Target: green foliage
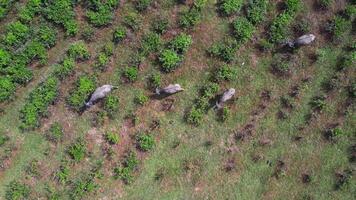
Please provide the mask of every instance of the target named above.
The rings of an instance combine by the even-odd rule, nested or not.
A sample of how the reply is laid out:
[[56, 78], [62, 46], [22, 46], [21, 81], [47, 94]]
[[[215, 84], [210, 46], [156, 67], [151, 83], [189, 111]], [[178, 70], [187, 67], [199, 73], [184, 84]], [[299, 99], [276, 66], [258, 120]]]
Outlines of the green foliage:
[[219, 111], [220, 113], [219, 112], [220, 118], [220, 119], [223, 123], [224, 122], [228, 119], [231, 114], [229, 109], [226, 107], [222, 107], [224, 108]]
[[38, 59], [42, 65], [47, 63], [47, 50], [44, 45], [37, 41], [31, 41], [25, 48], [21, 55], [20, 55], [22, 58], [24, 62], [25, 65], [34, 59]]
[[22, 84], [26, 84], [27, 83], [32, 79], [33, 75], [32, 71], [23, 64], [16, 64], [16, 65], [6, 68], [3, 71], [3, 73], [7, 74], [11, 79], [14, 83]]
[[0, 147], [4, 145], [10, 138], [6, 135], [4, 134], [0, 134]]
[[347, 18], [351, 21], [353, 21], [355, 19], [356, 15], [356, 5], [347, 5], [344, 12]]
[[118, 143], [120, 139], [120, 138], [118, 134], [114, 132], [107, 132], [105, 136], [105, 139], [111, 144], [118, 144]]
[[220, 12], [224, 15], [231, 15], [236, 13], [239, 12], [244, 2], [243, 0], [220, 0], [219, 3], [219, 8]]
[[55, 23], [63, 26], [66, 32], [66, 35], [71, 36], [73, 36], [77, 34], [78, 30], [78, 26], [75, 20], [75, 13], [73, 9], [74, 3], [74, 1], [70, 0], [58, 0], [54, 1], [45, 1], [44, 4], [44, 10], [43, 8], [44, 13], [47, 18]]
[[81, 179], [76, 180], [73, 184], [73, 186], [70, 192], [70, 195], [71, 199], [76, 200], [81, 200], [86, 194], [91, 192], [95, 190], [98, 186], [95, 182], [95, 181], [94, 177], [88, 176], [90, 177], [85, 177]]
[[72, 90], [71, 94], [68, 98], [67, 101], [68, 103], [74, 110], [79, 111], [84, 106], [87, 99], [92, 92], [94, 92], [95, 88], [96, 88], [94, 79], [86, 75], [82, 75], [84, 76], [79, 77], [77, 81], [76, 82], [75, 88]]
[[23, 184], [17, 181], [12, 181], [7, 187], [5, 197], [8, 200], [16, 200], [27, 199], [30, 193], [30, 187], [25, 184]]
[[134, 66], [130, 66], [132, 67], [126, 67], [123, 71], [123, 76], [129, 80], [131, 82], [133, 82], [137, 80], [138, 76], [138, 68]]
[[344, 69], [352, 68], [352, 67], [356, 66], [356, 51], [353, 51], [344, 55], [343, 56], [341, 59], [341, 61], [338, 67], [339, 70]]
[[22, 122], [21, 127], [23, 130], [32, 129], [38, 127], [40, 122], [40, 118], [46, 114], [48, 106], [54, 102], [58, 94], [58, 79], [54, 77], [50, 77], [43, 82], [36, 88], [30, 93], [29, 97], [26, 101], [25, 105], [23, 107], [20, 111], [20, 117]]
[[140, 52], [144, 55], [147, 55], [158, 50], [160, 48], [162, 41], [161, 43], [160, 36], [158, 34], [154, 33], [150, 33], [144, 36], [143, 37], [141, 44]]
[[68, 153], [73, 160], [77, 162], [81, 161], [85, 156], [86, 154], [86, 145], [83, 139], [78, 139], [77, 141], [70, 146], [69, 145], [68, 152]]
[[109, 56], [113, 55], [113, 51], [114, 45], [111, 43], [109, 42], [107, 43], [103, 46], [102, 51], [104, 53], [108, 56]]
[[16, 1], [14, 0], [8, 0], [4, 1], [0, 1], [0, 20], [4, 18], [5, 17], [12, 6]]
[[293, 18], [292, 17], [289, 13], [285, 12], [284, 12], [279, 15], [276, 18], [272, 23], [271, 25], [269, 34], [270, 40], [273, 43], [278, 43], [283, 41], [287, 37], [288, 31], [288, 27], [291, 22]]
[[182, 53], [186, 52], [192, 43], [192, 39], [191, 36], [184, 33], [181, 33], [172, 40], [169, 44], [169, 48], [170, 48], [178, 53], [182, 54]]
[[25, 170], [26, 174], [27, 174], [33, 177], [39, 177], [40, 175], [39, 169], [39, 165], [38, 160], [31, 160], [27, 166], [26, 165]]
[[311, 25], [309, 20], [307, 19], [300, 19], [302, 20], [298, 20], [295, 26], [295, 30], [303, 34], [306, 34], [310, 32], [311, 30]]
[[152, 0], [136, 0], [135, 3], [135, 8], [139, 11], [143, 11], [147, 9], [150, 5], [152, 2]]
[[63, 137], [64, 133], [63, 134], [63, 129], [62, 125], [58, 122], [54, 122], [56, 123], [53, 123], [47, 133], [47, 136], [48, 140], [49, 140], [56, 143], [60, 141]]
[[208, 54], [211, 56], [216, 57], [226, 62], [232, 62], [235, 58], [235, 53], [238, 47], [236, 40], [231, 39], [227, 39], [227, 40], [213, 44], [208, 50]]
[[330, 8], [333, 2], [333, 0], [318, 0], [318, 3], [321, 8], [326, 9]]
[[219, 89], [219, 85], [216, 83], [214, 83], [210, 82], [206, 84], [202, 87], [201, 91], [201, 95], [202, 97], [210, 99], [211, 98], [215, 96]]
[[91, 26], [87, 25], [88, 26], [85, 26], [81, 35], [84, 40], [89, 42], [93, 40], [94, 38], [94, 30]]
[[100, 70], [103, 71], [105, 70], [108, 62], [109, 62], [109, 57], [105, 54], [107, 53], [101, 52], [100, 52], [97, 57], [96, 60], [96, 62], [94, 66], [95, 68]]
[[161, 84], [161, 75], [158, 73], [154, 73], [150, 75], [149, 80], [149, 86], [153, 88], [156, 88], [160, 86]]
[[202, 109], [198, 108], [197, 109], [194, 105], [192, 109], [191, 109], [187, 115], [186, 119], [189, 124], [197, 125], [201, 124], [202, 118], [203, 120], [204, 111]]
[[10, 98], [14, 93], [16, 89], [16, 87], [14, 83], [13, 83], [11, 79], [6, 77], [0, 76], [0, 102], [2, 102], [6, 100], [9, 100]]
[[26, 23], [30, 23], [36, 14], [37, 14], [41, 11], [41, 7], [42, 1], [40, 0], [29, 0], [26, 5], [19, 10], [19, 18], [22, 22]]
[[91, 0], [85, 3], [89, 4], [88, 5], [88, 10], [86, 14], [87, 17], [89, 22], [95, 26], [99, 26], [98, 27], [110, 24], [114, 16], [113, 13], [114, 9], [117, 8], [118, 4], [119, 4], [119, 0], [103, 1]]
[[157, 33], [160, 34], [162, 34], [166, 32], [169, 27], [169, 23], [168, 19], [164, 18], [159, 18], [155, 20], [154, 21], [151, 26], [152, 26], [152, 30]]
[[183, 28], [190, 28], [194, 26], [199, 23], [200, 19], [200, 11], [196, 9], [189, 9], [191, 10], [186, 10], [180, 13], [179, 21], [179, 25]]
[[255, 29], [254, 30], [254, 25], [249, 22], [246, 18], [242, 17], [239, 18], [233, 22], [233, 28], [234, 36], [239, 42], [244, 43], [248, 41], [252, 36]]
[[35, 40], [43, 45], [47, 48], [53, 47], [56, 43], [57, 37], [57, 33], [54, 27], [51, 27], [47, 25], [44, 25], [40, 26], [38, 31], [37, 31]]
[[6, 32], [3, 38], [4, 43], [9, 46], [17, 46], [24, 43], [24, 42], [30, 35], [30, 28], [24, 24], [19, 21], [9, 23], [6, 27]]
[[314, 111], [321, 111], [326, 105], [325, 101], [326, 97], [324, 96], [316, 96], [314, 97], [313, 97], [310, 103], [311, 107], [313, 110]]
[[285, 3], [286, 11], [293, 16], [297, 12], [301, 9], [302, 5], [301, 1], [299, 0], [286, 0]]
[[165, 72], [170, 72], [177, 68], [182, 59], [181, 58], [176, 52], [170, 49], [165, 49], [167, 50], [163, 50], [159, 57], [159, 61], [161, 64], [161, 69]]
[[69, 57], [65, 57], [61, 64], [59, 66], [58, 64], [54, 66], [56, 68], [54, 72], [55, 76], [62, 80], [68, 76], [73, 73], [75, 65], [75, 62], [73, 58]]
[[278, 54], [276, 54], [273, 58], [272, 68], [277, 74], [284, 75], [290, 71], [290, 65], [287, 59], [284, 55]]
[[147, 102], [148, 102], [149, 98], [145, 95], [143, 91], [138, 91], [136, 95], [134, 100], [136, 104], [143, 105]]
[[141, 23], [141, 19], [139, 18], [138, 14], [134, 12], [132, 12], [128, 13], [125, 17], [124, 15], [123, 21], [124, 25], [130, 28], [134, 31], [137, 31], [139, 28]]
[[90, 58], [90, 54], [84, 42], [83, 41], [79, 41], [73, 44], [69, 47], [68, 52], [69, 57], [74, 58], [76, 60], [86, 60]]
[[236, 70], [235, 70], [231, 67], [227, 65], [224, 65], [217, 69], [214, 75], [214, 80], [218, 82], [225, 81], [229, 81], [235, 79], [236, 75]]
[[61, 165], [58, 171], [57, 171], [55, 176], [59, 183], [64, 184], [68, 181], [68, 179], [70, 171], [68, 166], [66, 165]]
[[120, 179], [124, 181], [126, 184], [130, 184], [133, 180], [133, 173], [135, 169], [136, 169], [138, 164], [138, 160], [136, 154], [133, 152], [129, 152], [125, 158], [124, 163], [123, 161], [122, 166], [119, 166], [114, 169], [114, 176], [116, 179]]
[[7, 50], [0, 48], [0, 69], [3, 68], [7, 67], [10, 64], [11, 60], [11, 56], [10, 52], [7, 51]]
[[144, 151], [148, 151], [152, 149], [153, 149], [154, 145], [155, 145], [155, 141], [153, 136], [149, 134], [141, 133], [140, 133], [136, 136], [136, 140], [137, 146], [140, 150]]
[[119, 43], [120, 42], [126, 38], [127, 31], [125, 27], [121, 26], [118, 26], [114, 31], [113, 36], [113, 40], [115, 43]]
[[108, 113], [109, 117], [113, 118], [116, 113], [118, 112], [119, 108], [119, 99], [118, 97], [113, 95], [110, 95], [106, 97], [104, 103], [104, 110]]
[[260, 23], [264, 20], [267, 10], [267, 0], [251, 0], [248, 5], [247, 8], [247, 18], [252, 24], [256, 24]]
[[328, 24], [327, 30], [333, 35], [333, 39], [335, 40], [339, 40], [342, 39], [347, 32], [350, 31], [351, 27], [351, 22], [348, 20], [340, 16], [335, 16], [331, 23]]

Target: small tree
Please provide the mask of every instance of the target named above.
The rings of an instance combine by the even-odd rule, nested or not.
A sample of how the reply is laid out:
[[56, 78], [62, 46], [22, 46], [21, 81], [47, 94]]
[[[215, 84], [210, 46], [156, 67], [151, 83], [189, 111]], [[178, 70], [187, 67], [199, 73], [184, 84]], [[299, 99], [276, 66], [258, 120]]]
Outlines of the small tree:
[[159, 60], [161, 64], [162, 70], [165, 72], [170, 72], [177, 68], [182, 59], [180, 57], [175, 51], [168, 49], [164, 50], [163, 51], [159, 56]]

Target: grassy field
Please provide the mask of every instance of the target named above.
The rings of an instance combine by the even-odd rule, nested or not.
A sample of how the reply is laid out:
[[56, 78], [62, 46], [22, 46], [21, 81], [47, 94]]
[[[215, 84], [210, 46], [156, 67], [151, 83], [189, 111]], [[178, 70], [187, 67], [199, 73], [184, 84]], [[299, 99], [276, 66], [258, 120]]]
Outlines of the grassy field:
[[[15, 83], [16, 88], [8, 98], [0, 103], [0, 199], [214, 199], [354, 199], [356, 195], [355, 165], [356, 143], [355, 87], [356, 81], [355, 1], [288, 0], [284, 1], [271, 0], [261, 1], [196, 0], [180, 1], [173, 0], [131, 1], [106, 1], [49, 1], [21, 0], [10, 2], [9, 6], [0, 4], [6, 14], [0, 20], [0, 69], [0, 101], [5, 90], [5, 79]], [[118, 86], [109, 96], [119, 99], [116, 110], [111, 116], [104, 98], [86, 110], [83, 103], [78, 108], [69, 102], [75, 92], [80, 92], [78, 99], [86, 102], [93, 90], [83, 94], [78, 82], [84, 76], [90, 77], [96, 87], [106, 84]], [[33, 102], [36, 107], [45, 105], [38, 116], [38, 125], [24, 128], [24, 110], [39, 87], [53, 76], [59, 80], [53, 101], [46, 104], [37, 101], [45, 101], [45, 97]], [[164, 72], [160, 58], [163, 52], [181, 32], [189, 35], [192, 41], [185, 51], [176, 53], [181, 59], [177, 68], [170, 72]], [[262, 17], [260, 23], [253, 23], [253, 31], [244, 41], [232, 25], [244, 19], [250, 20], [251, 2], [266, 4], [260, 13]], [[29, 55], [31, 42], [35, 41], [42, 24], [56, 30], [55, 45], [45, 48], [45, 63], [39, 53], [41, 48], [32, 50], [38, 54]], [[153, 74], [160, 74], [160, 88], [172, 83], [179, 83], [185, 91], [163, 98], [157, 97], [150, 81]], [[202, 87], [213, 82], [219, 86], [202, 110], [199, 124], [188, 123], [191, 110], [203, 104]], [[33, 78], [26, 83], [16, 82], [15, 76], [7, 70], [18, 65], [17, 60], [29, 57], [25, 64], [33, 73]], [[22, 39], [18, 36], [19, 43], [9, 43], [9, 24], [18, 21], [31, 29], [31, 34]], [[228, 88], [236, 88], [235, 97], [223, 106], [227, 113], [225, 121], [221, 116], [221, 111], [213, 108], [216, 99]], [[300, 37], [305, 33], [313, 33], [317, 38], [311, 44], [295, 48], [283, 47], [282, 42]], [[273, 26], [284, 13], [290, 15], [288, 23], [281, 25], [286, 31], [281, 41], [273, 41]], [[221, 56], [209, 52], [215, 44], [233, 45], [235, 41], [239, 44], [230, 50], [232, 60], [228, 61]], [[68, 75], [59, 78], [57, 71], [65, 59], [73, 59], [74, 67]], [[230, 80], [216, 81], [216, 71], [226, 66], [234, 71]], [[242, 7], [228, 15], [223, 8], [225, 2], [236, 2]], [[168, 28], [162, 33], [156, 34], [154, 28], [159, 19], [168, 23]], [[60, 140], [49, 137], [53, 126], [57, 122], [61, 128]], [[144, 149], [138, 138], [141, 134], [152, 139], [152, 145]], [[127, 31], [120, 41], [115, 41], [115, 32], [119, 26]], [[104, 52], [107, 60], [103, 70], [97, 69], [99, 58]], [[130, 66], [136, 70], [138, 76], [131, 80], [125, 73]], [[70, 51], [81, 40], [85, 47], [75, 54]], [[185, 26], [181, 21], [184, 14], [189, 15], [192, 24]], [[30, 19], [23, 17], [25, 12], [35, 12]], [[109, 140], [109, 132], [118, 137], [118, 141]], [[68, 6], [63, 10], [53, 6], [57, 3]], [[2, 51], [11, 54], [11, 61], [7, 61]], [[104, 47], [112, 47], [112, 53], [106, 53]], [[156, 44], [152, 35], [157, 36], [160, 44]], [[72, 33], [73, 27], [72, 19], [78, 29]], [[89, 58], [78, 58], [88, 52]], [[63, 13], [58, 17], [50, 12]], [[149, 2], [147, 8], [139, 7]], [[140, 103], [138, 99], [148, 97]], [[131, 161], [129, 154], [136, 157]], [[294, 2], [298, 8], [293, 10]]]

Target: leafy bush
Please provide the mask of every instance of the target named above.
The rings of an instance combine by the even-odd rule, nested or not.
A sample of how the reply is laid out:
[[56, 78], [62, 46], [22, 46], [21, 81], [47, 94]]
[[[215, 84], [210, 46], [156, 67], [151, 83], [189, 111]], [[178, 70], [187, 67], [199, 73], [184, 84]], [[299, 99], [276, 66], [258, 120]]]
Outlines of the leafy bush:
[[86, 75], [82, 75], [84, 76], [79, 77], [77, 81], [76, 82], [75, 88], [72, 90], [71, 94], [68, 98], [67, 101], [68, 103], [74, 110], [79, 111], [84, 106], [86, 101], [91, 93], [94, 92], [95, 88], [96, 88], [94, 79]]
[[11, 77], [11, 80], [15, 83], [21, 84], [25, 84], [29, 82], [32, 79], [33, 75], [32, 71], [23, 64], [14, 64], [16, 65], [6, 68], [5, 68], [3, 72]]
[[68, 153], [72, 159], [77, 162], [81, 161], [85, 156], [86, 152], [86, 145], [83, 139], [78, 139], [76, 142], [71, 145], [68, 149]]
[[227, 15], [231, 15], [235, 13], [239, 12], [244, 2], [243, 0], [220, 0], [219, 5], [219, 9], [222, 14]]
[[137, 93], [134, 100], [136, 104], [143, 105], [147, 102], [148, 102], [149, 98], [141, 91], [137, 92]]
[[123, 76], [129, 80], [131, 82], [133, 82], [137, 80], [138, 76], [138, 68], [134, 66], [130, 66], [132, 67], [126, 67], [123, 72]]
[[98, 186], [95, 182], [95, 177], [92, 177], [92, 175], [88, 175], [90, 176], [86, 177], [76, 180], [73, 184], [72, 188], [70, 192], [70, 199], [77, 200], [83, 199], [83, 198], [86, 194], [91, 192], [95, 190]]
[[285, 12], [281, 13], [283, 14], [278, 15], [274, 21], [272, 23], [270, 27], [269, 37], [271, 42], [274, 43], [282, 42], [286, 37], [288, 32], [288, 28], [287, 28], [291, 22], [293, 18], [292, 17], [289, 13]]
[[332, 22], [328, 24], [327, 30], [333, 35], [333, 39], [336, 40], [342, 39], [346, 32], [350, 31], [351, 26], [351, 22], [344, 18], [340, 16], [336, 16], [332, 21]]
[[10, 63], [11, 61], [11, 55], [7, 50], [0, 48], [0, 69], [3, 68], [7, 67]]
[[169, 26], [169, 22], [168, 19], [164, 18], [159, 18], [155, 20], [154, 21], [151, 26], [152, 26], [152, 30], [157, 33], [160, 34], [162, 34], [166, 32]]
[[128, 13], [125, 17], [124, 15], [123, 22], [126, 26], [130, 28], [134, 31], [137, 31], [139, 29], [141, 22], [141, 21], [138, 15], [134, 12], [132, 12]]
[[312, 99], [310, 103], [311, 106], [314, 111], [321, 111], [326, 105], [325, 101], [326, 97], [324, 96], [317, 96], [313, 98]]
[[356, 5], [347, 5], [344, 12], [345, 16], [351, 21], [353, 21], [355, 19], [356, 15]]
[[158, 34], [154, 33], [150, 33], [144, 36], [143, 37], [141, 44], [140, 51], [143, 55], [147, 55], [153, 52], [158, 50], [160, 48], [161, 44], [160, 36]]
[[14, 83], [13, 83], [11, 79], [6, 77], [0, 76], [0, 102], [2, 102], [6, 100], [10, 99], [10, 98], [14, 93], [16, 89], [16, 87]]
[[230, 111], [227, 107], [223, 107], [223, 109], [221, 109], [219, 114], [220, 116], [220, 120], [223, 122], [227, 120], [230, 115]]
[[107, 132], [105, 136], [106, 140], [111, 144], [117, 144], [119, 142], [120, 138], [118, 134], [114, 132]]
[[224, 65], [222, 66], [216, 70], [214, 77], [214, 80], [218, 82], [223, 81], [229, 81], [235, 79], [236, 75], [236, 70], [235, 70], [227, 65]]
[[57, 33], [54, 27], [51, 27], [47, 25], [41, 25], [37, 33], [35, 34], [36, 36], [35, 40], [43, 45], [47, 48], [53, 47], [56, 43], [57, 37]]
[[29, 0], [24, 7], [22, 7], [19, 11], [19, 18], [22, 22], [27, 23], [31, 22], [35, 15], [39, 13], [41, 10], [41, 0]]
[[295, 13], [299, 11], [301, 8], [302, 7], [301, 2], [300, 0], [286, 0], [285, 3], [286, 10], [289, 14], [294, 15], [295, 15]]
[[133, 152], [129, 152], [125, 158], [125, 160], [122, 164], [122, 166], [116, 167], [114, 170], [114, 177], [118, 179], [119, 178], [125, 182], [127, 184], [131, 183], [133, 180], [133, 173], [136, 168], [137, 168], [138, 162], [136, 154]]
[[193, 107], [187, 115], [187, 121], [189, 124], [198, 125], [200, 124], [203, 118], [204, 111], [201, 109], [194, 107]]
[[152, 0], [136, 0], [135, 3], [135, 8], [139, 11], [143, 11], [147, 9], [150, 5], [152, 2]]
[[31, 41], [25, 48], [21, 55], [20, 55], [24, 61], [24, 64], [27, 64], [34, 59], [38, 59], [42, 65], [47, 63], [47, 50], [44, 45], [37, 41]]
[[191, 10], [186, 10], [181, 12], [179, 18], [179, 25], [183, 28], [189, 28], [194, 26], [199, 23], [200, 19], [200, 14], [199, 10], [195, 9], [189, 9]]
[[24, 24], [19, 21], [9, 23], [6, 27], [6, 32], [3, 38], [4, 43], [9, 46], [17, 46], [24, 43], [24, 42], [30, 35], [30, 28]]
[[35, 128], [39, 126], [40, 117], [44, 116], [46, 114], [48, 106], [54, 102], [58, 94], [58, 84], [59, 82], [57, 78], [53, 77], [49, 77], [46, 81], [43, 82], [36, 88], [31, 92], [28, 99], [23, 107], [20, 111], [20, 117], [22, 122], [21, 127], [23, 129], [31, 129]]
[[56, 68], [54, 72], [55, 76], [62, 80], [66, 77], [73, 73], [75, 65], [75, 63], [74, 59], [70, 57], [66, 57], [59, 66], [58, 64], [54, 66]]
[[6, 135], [4, 134], [0, 134], [0, 147], [4, 145], [10, 138]]
[[210, 82], [206, 84], [202, 87], [201, 92], [201, 96], [205, 98], [211, 98], [215, 96], [219, 89], [219, 85], [216, 83], [215, 83]]
[[110, 95], [106, 97], [104, 103], [104, 110], [108, 113], [109, 117], [113, 118], [115, 114], [116, 114], [119, 109], [119, 99], [118, 97], [113, 95]]
[[60, 169], [59, 169], [56, 174], [56, 178], [61, 184], [65, 184], [68, 180], [69, 174], [70, 172], [68, 166], [64, 165], [62, 165], [61, 167], [60, 165]]
[[136, 136], [137, 147], [141, 150], [144, 151], [148, 151], [152, 149], [153, 149], [154, 145], [155, 145], [155, 141], [153, 136], [148, 134], [142, 133], [141, 133]]
[[74, 5], [74, 1], [70, 0], [57, 0], [55, 1], [44, 1], [44, 8], [43, 10], [47, 18], [55, 23], [63, 26], [66, 31], [66, 35], [71, 36], [75, 36], [78, 31], [78, 26], [75, 20], [75, 13], [73, 9]]
[[161, 67], [164, 72], [170, 72], [177, 68], [182, 59], [181, 58], [175, 51], [168, 49], [164, 50], [163, 50], [159, 57], [159, 62], [161, 63]]
[[61, 124], [57, 122], [56, 122], [54, 123], [53, 123], [47, 133], [47, 136], [48, 140], [49, 140], [56, 143], [60, 141], [62, 139], [63, 135], [63, 128]]
[[310, 32], [311, 30], [311, 25], [309, 20], [305, 19], [300, 19], [302, 20], [297, 20], [297, 22], [295, 26], [295, 30], [303, 34], [306, 34]]
[[119, 43], [120, 42], [126, 38], [127, 31], [125, 27], [119, 26], [114, 30], [113, 36], [113, 40], [115, 43]]
[[109, 56], [113, 55], [113, 51], [114, 45], [111, 43], [109, 42], [107, 43], [103, 46], [102, 51], [104, 53], [108, 56]]
[[93, 40], [94, 38], [94, 29], [90, 26], [85, 26], [81, 35], [84, 40], [89, 42]]
[[287, 59], [284, 55], [278, 54], [274, 56], [273, 59], [272, 67], [274, 71], [278, 74], [283, 75], [287, 74], [290, 70], [290, 65]]
[[156, 88], [160, 86], [161, 84], [161, 75], [158, 73], [154, 73], [150, 75], [149, 80], [149, 86], [153, 88]]
[[78, 41], [70, 46], [68, 50], [68, 55], [76, 60], [86, 60], [90, 58], [90, 54], [84, 42], [82, 41]]
[[208, 50], [208, 54], [211, 56], [216, 57], [226, 62], [232, 62], [235, 58], [235, 53], [237, 49], [238, 45], [236, 41], [231, 39], [227, 39], [227, 40], [213, 44]]
[[353, 68], [351, 67], [356, 66], [356, 51], [353, 51], [349, 53], [342, 56], [341, 61], [338, 67], [339, 70], [350, 68]]
[[108, 62], [109, 62], [109, 57], [105, 54], [107, 53], [101, 52], [100, 52], [97, 57], [96, 60], [96, 62], [94, 66], [95, 68], [100, 70], [103, 71], [105, 70]]
[[252, 37], [254, 30], [254, 25], [249, 22], [246, 18], [241, 17], [234, 21], [233, 26], [234, 37], [240, 42], [243, 43], [247, 41]]
[[247, 18], [252, 24], [256, 24], [260, 23], [264, 20], [267, 10], [267, 0], [251, 0], [248, 5], [247, 8]]
[[88, 10], [86, 14], [87, 17], [89, 22], [95, 26], [101, 26], [108, 25], [112, 20], [114, 15], [113, 14], [114, 9], [117, 8], [118, 4], [119, 4], [119, 0], [103, 1], [97, 1], [92, 0], [85, 3], [89, 4], [88, 5]]
[[330, 8], [333, 2], [333, 0], [318, 0], [318, 4], [321, 8], [326, 9]]
[[271, 50], [273, 48], [273, 44], [268, 40], [264, 39], [261, 39], [259, 44], [259, 48], [260, 50], [265, 52]]
[[0, 20], [4, 18], [5, 17], [12, 6], [16, 1], [14, 0], [8, 0], [6, 1], [1, 1], [0, 4]]
[[5, 197], [8, 200], [12, 200], [27, 199], [30, 193], [30, 187], [25, 184], [23, 184], [17, 181], [12, 181], [7, 187]]
[[191, 36], [184, 33], [182, 33], [177, 36], [169, 43], [169, 47], [178, 53], [182, 54], [182, 53], [186, 52], [192, 43], [192, 39]]

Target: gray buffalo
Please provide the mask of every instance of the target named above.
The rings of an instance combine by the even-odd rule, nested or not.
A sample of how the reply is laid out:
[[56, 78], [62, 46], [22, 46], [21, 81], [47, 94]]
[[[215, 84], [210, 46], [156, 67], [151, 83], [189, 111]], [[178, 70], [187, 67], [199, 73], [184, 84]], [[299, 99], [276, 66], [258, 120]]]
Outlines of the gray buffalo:
[[169, 84], [167, 87], [159, 89], [159, 88], [156, 89], [156, 93], [157, 95], [164, 94], [170, 95], [173, 94], [180, 92], [184, 90], [179, 84]]
[[300, 37], [293, 41], [291, 41], [287, 43], [290, 48], [291, 46], [291, 48], [300, 46], [307, 45], [313, 42], [316, 38], [316, 36], [312, 34], [307, 34], [305, 35], [304, 35]]
[[232, 98], [235, 94], [235, 89], [233, 88], [229, 88], [231, 89], [226, 90], [221, 97], [216, 103], [216, 106], [218, 109], [222, 108], [224, 103]]

